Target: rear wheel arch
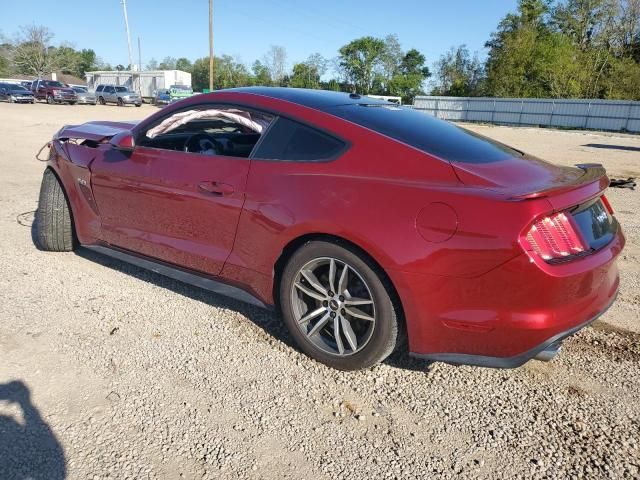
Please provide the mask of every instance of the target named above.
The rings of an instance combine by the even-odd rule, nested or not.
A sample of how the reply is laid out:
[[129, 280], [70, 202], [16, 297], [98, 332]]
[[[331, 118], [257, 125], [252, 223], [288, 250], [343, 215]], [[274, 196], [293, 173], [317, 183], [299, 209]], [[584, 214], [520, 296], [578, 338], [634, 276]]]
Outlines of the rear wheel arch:
[[397, 312], [397, 316], [404, 328], [405, 319], [403, 305], [397, 289], [390, 277], [382, 266], [381, 263], [362, 247], [352, 241], [338, 235], [322, 233], [311, 233], [302, 235], [291, 240], [284, 246], [280, 255], [274, 265], [273, 299], [276, 306], [279, 310], [280, 288], [282, 279], [282, 275], [289, 260], [297, 250], [307, 243], [313, 241], [322, 241], [334, 243], [358, 255], [379, 275], [382, 282], [387, 289]]

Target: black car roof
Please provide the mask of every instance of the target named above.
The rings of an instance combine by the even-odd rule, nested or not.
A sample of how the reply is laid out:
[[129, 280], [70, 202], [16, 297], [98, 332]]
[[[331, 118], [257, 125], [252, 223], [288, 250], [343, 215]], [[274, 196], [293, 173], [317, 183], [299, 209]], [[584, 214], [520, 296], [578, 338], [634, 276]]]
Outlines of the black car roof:
[[383, 100], [372, 98], [362, 95], [331, 91], [311, 89], [276, 87], [242, 87], [223, 90], [229, 92], [247, 93], [264, 96], [287, 101], [311, 108], [323, 110], [340, 105], [371, 104], [389, 104], [389, 102]]

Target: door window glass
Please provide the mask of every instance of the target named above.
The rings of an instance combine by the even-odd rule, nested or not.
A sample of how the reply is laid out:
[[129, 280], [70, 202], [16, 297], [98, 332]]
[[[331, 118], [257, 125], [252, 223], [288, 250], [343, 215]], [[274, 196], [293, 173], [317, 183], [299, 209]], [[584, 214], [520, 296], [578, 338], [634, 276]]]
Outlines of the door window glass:
[[205, 155], [217, 155], [248, 158], [253, 150], [261, 136], [273, 120], [273, 116], [265, 113], [250, 111], [233, 107], [222, 107], [206, 106], [176, 113], [171, 115], [147, 131], [139, 144], [146, 147], [200, 154]]

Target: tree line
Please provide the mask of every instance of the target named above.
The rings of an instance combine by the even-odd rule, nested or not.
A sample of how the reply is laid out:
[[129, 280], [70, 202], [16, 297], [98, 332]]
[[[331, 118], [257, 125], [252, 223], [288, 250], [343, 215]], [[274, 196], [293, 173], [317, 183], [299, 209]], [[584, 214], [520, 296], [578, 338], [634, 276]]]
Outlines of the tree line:
[[[334, 58], [327, 59], [318, 53], [310, 54], [307, 59], [289, 64], [287, 50], [282, 46], [271, 46], [263, 56], [249, 65], [234, 56], [222, 55], [214, 57], [214, 85], [217, 89], [251, 85], [300, 87], [403, 97], [405, 104], [426, 91], [436, 95], [516, 97], [640, 99], [640, 0], [519, 0], [517, 10], [505, 16], [485, 44], [488, 51], [485, 59], [471, 53], [465, 45], [454, 47], [434, 62], [432, 74], [424, 54], [413, 48], [404, 51], [396, 34], [382, 38], [367, 36], [355, 39], [340, 48]], [[76, 50], [68, 44], [52, 45], [53, 34], [48, 28], [40, 26], [23, 27], [13, 40], [0, 39], [0, 76], [16, 73], [40, 76], [56, 71], [82, 77], [89, 70], [127, 70], [130, 66], [105, 64], [92, 49]], [[191, 73], [193, 90], [202, 90], [209, 87], [209, 58], [190, 59], [166, 57], [161, 62], [152, 59], [144, 66], [148, 70], [183, 70]]]
[[[287, 50], [281, 46], [271, 46], [264, 56], [249, 67], [232, 56], [224, 55], [214, 58], [214, 84], [216, 88], [228, 88], [247, 85], [276, 86], [332, 90], [402, 97], [405, 102], [412, 101], [415, 95], [424, 93], [424, 82], [430, 75], [425, 56], [416, 49], [403, 50], [396, 34], [382, 38], [367, 36], [354, 40], [340, 48], [336, 58], [328, 59], [317, 53], [311, 54], [306, 60], [294, 62], [291, 70], [287, 68]], [[166, 57], [159, 63], [153, 59], [146, 65], [146, 69], [178, 69], [192, 73], [193, 88], [197, 90], [209, 87], [209, 57], [203, 57], [192, 62], [185, 58]], [[328, 72], [332, 73], [331, 78], [325, 78]]]
[[[282, 86], [354, 92], [402, 97], [405, 102], [410, 102], [416, 94], [422, 94], [425, 79], [430, 76], [425, 56], [416, 49], [402, 50], [397, 34], [383, 38], [367, 36], [352, 41], [341, 48], [336, 58], [328, 59], [317, 53], [311, 54], [306, 60], [295, 62], [289, 70], [287, 50], [281, 46], [271, 46], [261, 59], [254, 61], [250, 67], [235, 57], [224, 55], [214, 57], [214, 86], [219, 89], [243, 86]], [[46, 26], [31, 26], [23, 27], [13, 40], [3, 40], [0, 44], [0, 77], [16, 73], [41, 77], [55, 71], [83, 78], [88, 70], [128, 70], [131, 66], [118, 65], [114, 66], [103, 62], [92, 49], [76, 50], [68, 44], [52, 45], [53, 34]], [[148, 70], [183, 70], [192, 74], [192, 86], [197, 92], [209, 87], [209, 57], [195, 59], [166, 57], [160, 62], [152, 58], [144, 67]], [[333, 74], [328, 80], [325, 76], [330, 70]]]
[[598, 98], [640, 100], [640, 0], [520, 0], [516, 12], [507, 14], [486, 43], [488, 54], [485, 61], [480, 61], [477, 55], [472, 55], [464, 45], [452, 49], [436, 62], [432, 93], [437, 95], [472, 96], [566, 98]]

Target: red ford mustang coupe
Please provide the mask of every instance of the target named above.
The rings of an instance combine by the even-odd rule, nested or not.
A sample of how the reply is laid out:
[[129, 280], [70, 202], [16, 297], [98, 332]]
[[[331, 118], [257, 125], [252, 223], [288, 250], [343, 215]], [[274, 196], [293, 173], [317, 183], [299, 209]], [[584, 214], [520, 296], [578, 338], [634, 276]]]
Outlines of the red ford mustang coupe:
[[517, 367], [531, 359], [552, 359], [562, 340], [600, 316], [613, 302], [620, 282], [615, 260], [626, 241], [604, 194], [609, 182], [600, 165], [557, 166], [425, 114], [355, 94], [293, 89], [256, 87], [222, 91], [193, 97], [165, 108], [139, 123], [95, 122], [61, 128], [51, 142], [36, 219], [37, 242], [44, 250], [69, 251], [80, 245], [197, 286], [263, 306], [278, 308], [298, 346], [313, 358], [339, 369], [366, 368], [386, 358], [406, 335], [411, 355], [431, 360], [494, 367]]

